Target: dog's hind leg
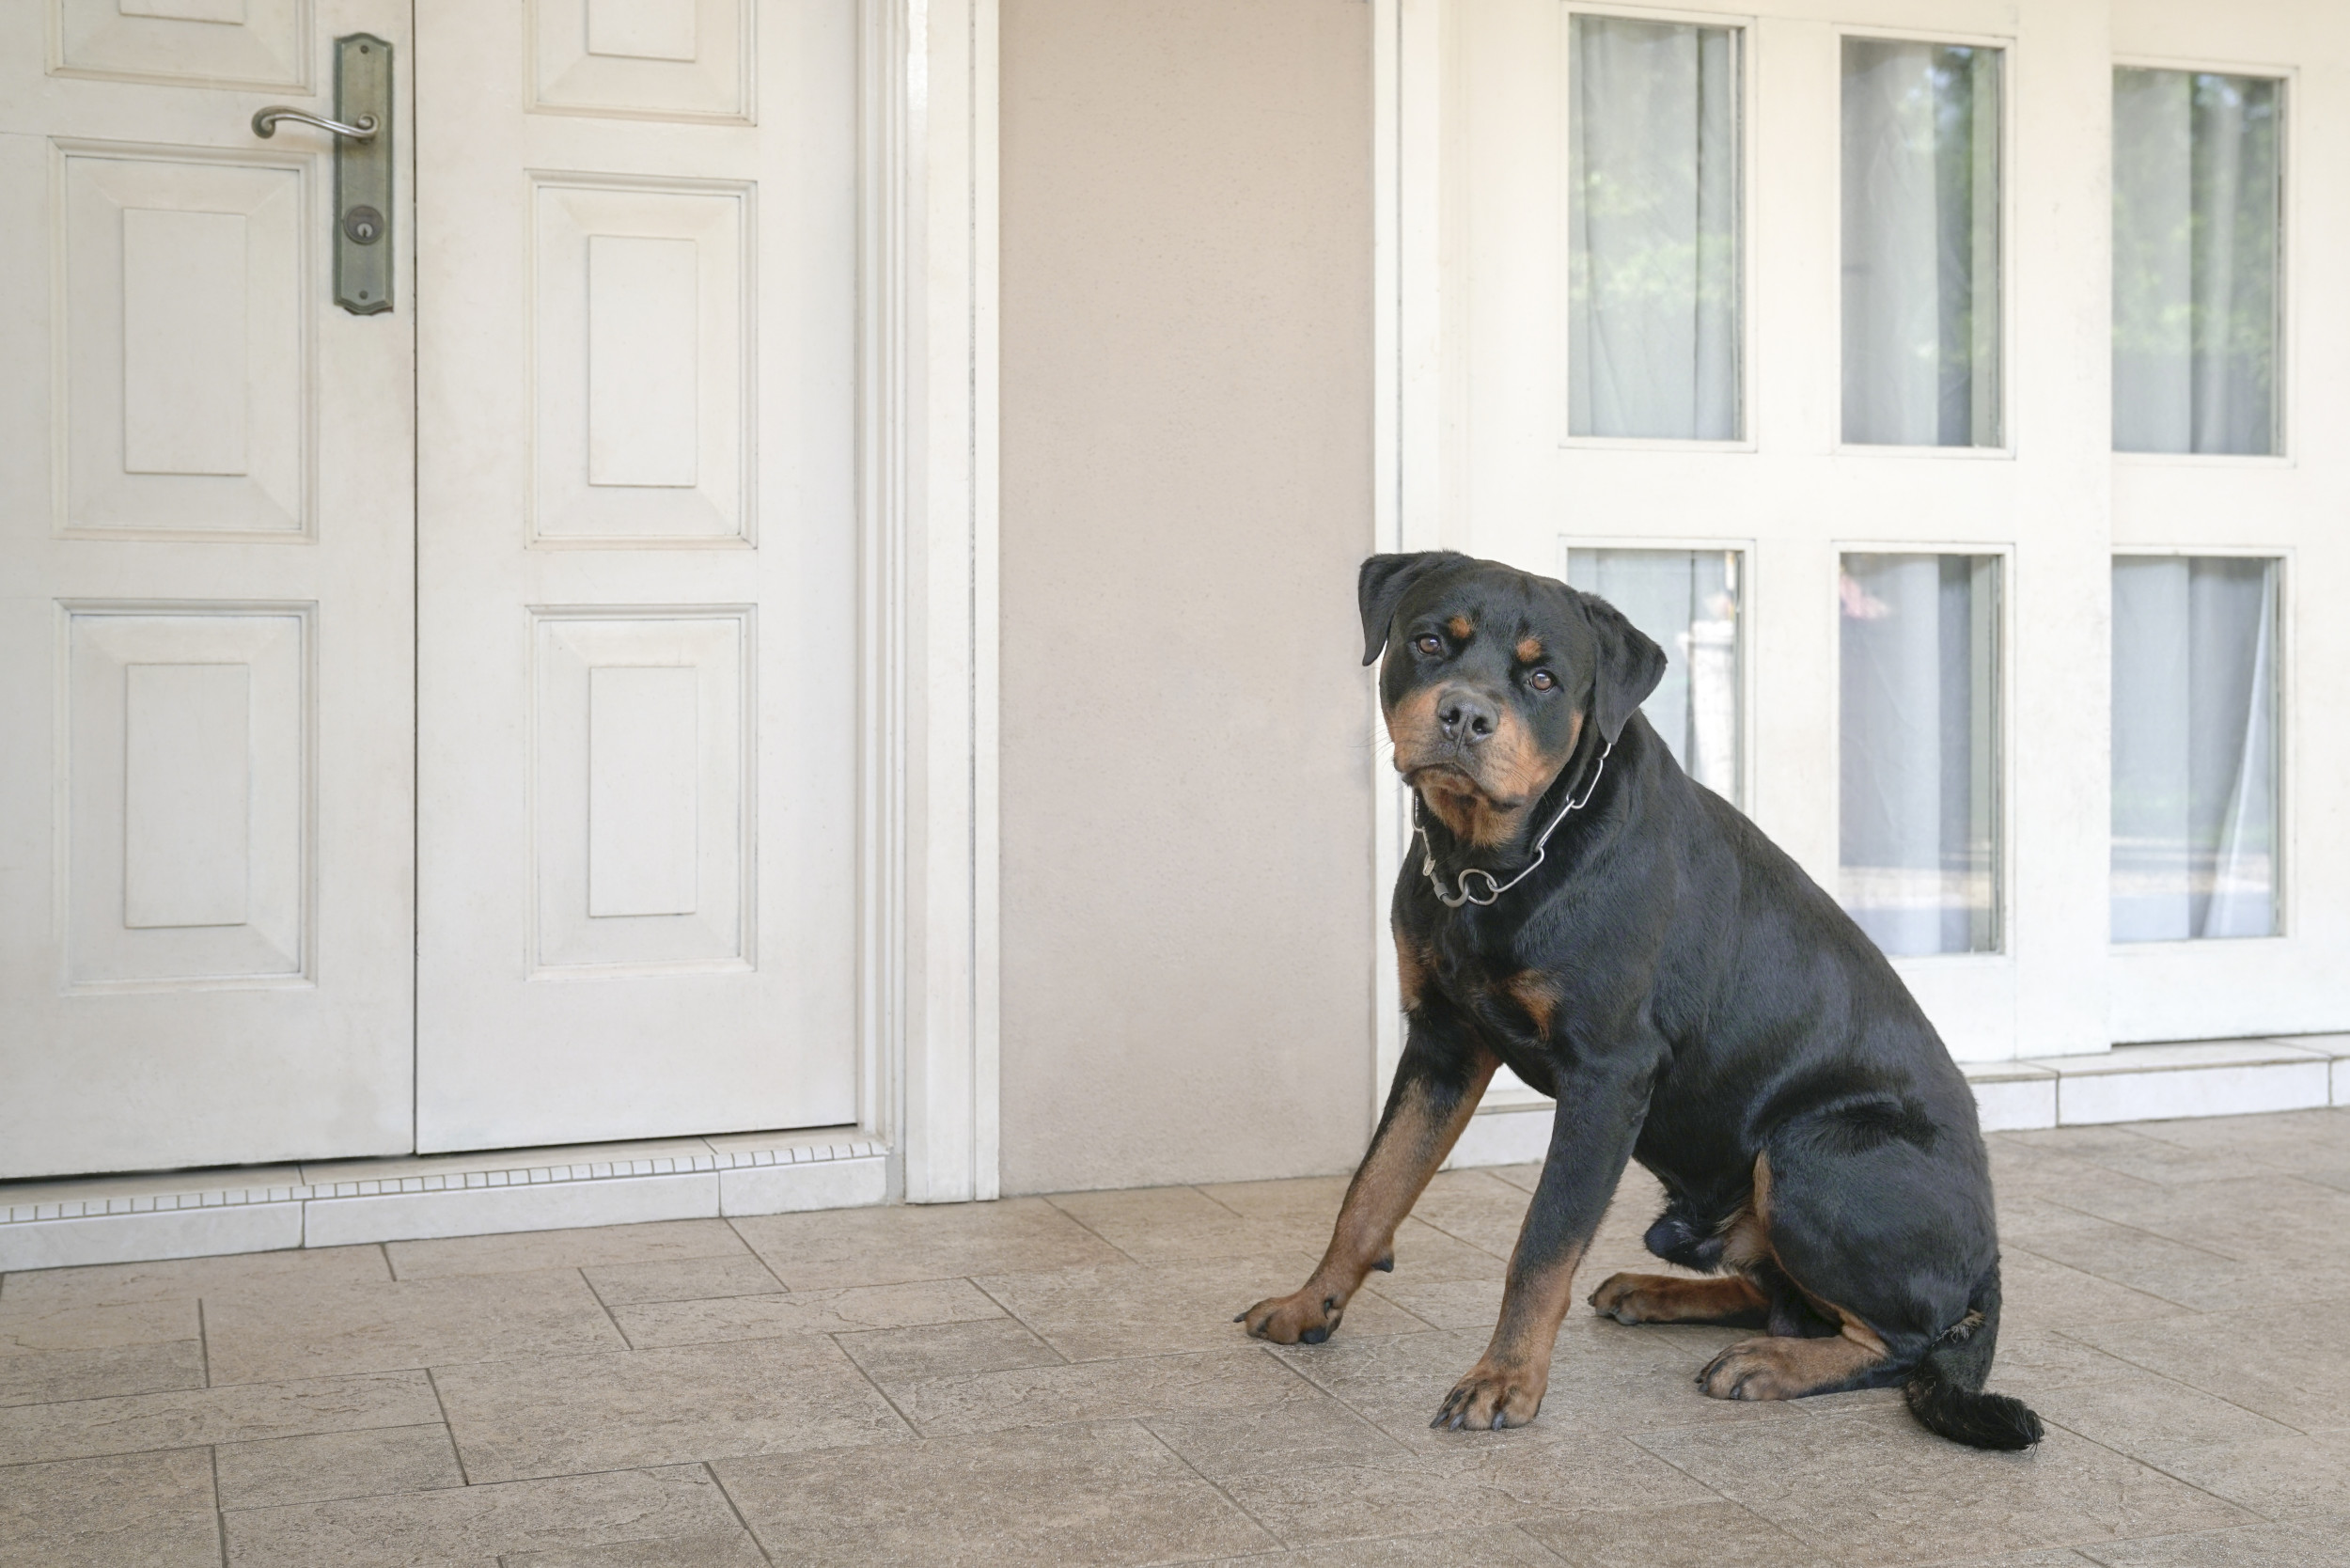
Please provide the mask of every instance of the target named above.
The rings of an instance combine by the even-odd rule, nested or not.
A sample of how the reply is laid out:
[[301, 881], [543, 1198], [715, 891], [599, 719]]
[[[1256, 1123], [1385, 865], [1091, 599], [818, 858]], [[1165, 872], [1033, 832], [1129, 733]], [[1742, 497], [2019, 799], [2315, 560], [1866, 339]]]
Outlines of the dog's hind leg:
[[1727, 1325], [1761, 1328], [1767, 1325], [1769, 1302], [1762, 1292], [1749, 1278], [1737, 1275], [1698, 1278], [1619, 1272], [1604, 1282], [1588, 1299], [1599, 1314], [1627, 1325], [1664, 1323]]
[[1843, 1333], [1828, 1338], [1763, 1337], [1739, 1341], [1720, 1352], [1697, 1376], [1698, 1385], [1712, 1398], [1739, 1400], [1783, 1400], [1871, 1386], [1889, 1358], [1885, 1343], [1857, 1322], [1848, 1322]]

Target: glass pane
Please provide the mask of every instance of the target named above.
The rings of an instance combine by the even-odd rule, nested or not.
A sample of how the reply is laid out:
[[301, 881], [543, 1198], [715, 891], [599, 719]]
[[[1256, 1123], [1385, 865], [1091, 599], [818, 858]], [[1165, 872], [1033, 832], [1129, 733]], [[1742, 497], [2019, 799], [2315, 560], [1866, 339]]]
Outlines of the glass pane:
[[1736, 29], [1573, 16], [1570, 58], [1570, 430], [1575, 435], [1733, 440], [1739, 434], [1739, 178]]
[[1998, 945], [1998, 557], [1948, 555], [1847, 555], [1841, 578], [1841, 902], [1888, 955], [1995, 950]]
[[1699, 782], [1734, 803], [1739, 799], [1742, 729], [1738, 608], [1739, 552], [1626, 549], [1570, 549], [1567, 578], [1572, 585], [1609, 602], [1668, 653], [1668, 668], [1641, 709], [1684, 770]]
[[2269, 454], [2276, 449], [2281, 83], [2272, 79], [2180, 71], [2122, 69], [2115, 71], [2113, 446], [2119, 451]]
[[1853, 444], [1990, 447], [1999, 445], [1999, 62], [1998, 50], [1847, 38], [1842, 54], [1842, 241], [1843, 440]]
[[2223, 557], [2117, 557], [2113, 571], [2111, 936], [2115, 942], [2270, 935], [2277, 930], [2277, 729], [2276, 562]]

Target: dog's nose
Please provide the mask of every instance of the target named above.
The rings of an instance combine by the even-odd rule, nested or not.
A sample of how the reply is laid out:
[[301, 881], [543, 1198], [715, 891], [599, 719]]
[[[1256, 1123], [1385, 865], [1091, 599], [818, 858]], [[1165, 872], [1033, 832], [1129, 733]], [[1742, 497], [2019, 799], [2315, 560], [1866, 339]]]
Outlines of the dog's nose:
[[1489, 738], [1496, 727], [1496, 715], [1493, 707], [1470, 694], [1456, 691], [1446, 695], [1439, 702], [1437, 715], [1442, 733], [1449, 739], [1464, 745], [1475, 745]]

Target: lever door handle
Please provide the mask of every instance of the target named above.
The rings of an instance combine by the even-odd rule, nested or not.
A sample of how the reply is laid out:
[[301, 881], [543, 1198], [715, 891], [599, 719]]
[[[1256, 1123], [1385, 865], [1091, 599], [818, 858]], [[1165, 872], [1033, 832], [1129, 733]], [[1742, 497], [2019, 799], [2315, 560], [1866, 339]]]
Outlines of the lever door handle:
[[377, 133], [378, 122], [372, 114], [358, 115], [355, 124], [345, 124], [333, 119], [320, 118], [289, 106], [272, 105], [257, 111], [251, 121], [254, 133], [262, 138], [273, 138], [277, 122], [289, 120], [324, 130], [340, 136], [358, 141], [370, 140]]

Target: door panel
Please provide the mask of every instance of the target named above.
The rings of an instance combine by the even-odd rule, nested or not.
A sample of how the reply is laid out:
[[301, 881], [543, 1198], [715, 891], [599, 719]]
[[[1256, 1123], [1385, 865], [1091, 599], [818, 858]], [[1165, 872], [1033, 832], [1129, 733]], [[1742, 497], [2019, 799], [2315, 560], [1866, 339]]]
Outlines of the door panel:
[[332, 112], [332, 37], [366, 29], [407, 51], [404, 5], [262, 1], [133, 15], [109, 3], [0, 8], [0, 1177], [399, 1152], [411, 1144], [413, 309], [352, 318], [331, 303], [332, 147], [315, 131], [256, 139], [248, 117], [266, 101]]
[[420, 289], [434, 306], [421, 335], [419, 1147], [441, 1149], [845, 1122], [854, 1119], [855, 692], [854, 5], [842, 0], [760, 8], [727, 0], [546, 0], [526, 8], [426, 0], [420, 7]]

